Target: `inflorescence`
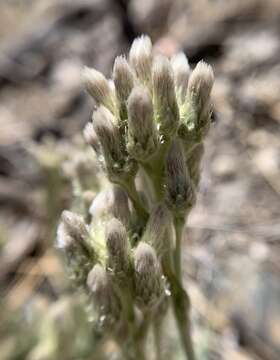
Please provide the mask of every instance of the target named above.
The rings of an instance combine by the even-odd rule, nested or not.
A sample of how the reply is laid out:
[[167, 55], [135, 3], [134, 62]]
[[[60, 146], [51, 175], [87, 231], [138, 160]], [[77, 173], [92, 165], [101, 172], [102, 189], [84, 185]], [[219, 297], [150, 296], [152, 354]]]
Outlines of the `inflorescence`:
[[111, 185], [105, 188], [95, 196], [86, 216], [68, 211], [63, 212], [58, 230], [57, 244], [65, 253], [71, 278], [77, 287], [82, 288], [94, 305], [95, 322], [101, 333], [109, 335], [122, 347], [125, 358], [145, 359], [145, 338], [151, 325], [160, 324], [168, 309], [172, 305], [185, 352], [189, 359], [195, 359], [189, 336], [188, 297], [182, 286], [180, 257], [182, 232], [188, 213], [195, 204], [200, 175], [200, 164], [204, 148], [203, 141], [210, 127], [212, 110], [210, 96], [214, 80], [212, 68], [201, 60], [192, 71], [184, 52], [170, 58], [154, 54], [149, 36], [141, 36], [133, 42], [127, 59], [123, 56], [116, 57], [113, 69], [112, 80], [108, 80], [95, 69], [85, 68], [82, 75], [85, 86], [95, 103], [92, 120], [84, 129], [84, 138], [94, 151]]

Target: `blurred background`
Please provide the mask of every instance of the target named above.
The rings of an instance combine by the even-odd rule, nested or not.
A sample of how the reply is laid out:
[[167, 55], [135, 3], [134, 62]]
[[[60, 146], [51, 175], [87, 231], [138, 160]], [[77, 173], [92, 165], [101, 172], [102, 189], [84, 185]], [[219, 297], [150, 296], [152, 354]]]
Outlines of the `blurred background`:
[[[80, 72], [83, 65], [92, 66], [110, 76], [114, 57], [125, 52], [135, 37], [143, 32], [150, 35], [158, 50], [170, 56], [182, 48], [192, 65], [203, 59], [213, 66], [216, 78], [213, 94], [215, 120], [207, 140], [198, 202], [188, 221], [183, 255], [185, 278], [193, 303], [194, 337], [201, 359], [250, 360], [280, 360], [280, 354], [280, 131], [280, 0], [75, 0], [1, 0], [0, 5], [0, 292], [0, 359], [47, 359], [41, 355], [45, 344], [38, 346], [38, 337], [44, 340], [46, 331], [58, 323], [71, 342], [77, 328], [77, 321], [66, 317], [67, 311], [81, 319], [75, 304], [66, 297], [72, 292], [67, 283], [64, 268], [53, 247], [56, 224], [61, 210], [68, 207], [71, 197], [71, 182], [61, 163], [71, 156], [71, 144], [76, 143], [83, 126], [91, 118], [92, 102], [81, 87]], [[79, 344], [84, 357], [65, 352], [53, 359], [98, 359], [98, 355], [86, 357], [86, 346]], [[81, 331], [87, 333], [85, 320]]]

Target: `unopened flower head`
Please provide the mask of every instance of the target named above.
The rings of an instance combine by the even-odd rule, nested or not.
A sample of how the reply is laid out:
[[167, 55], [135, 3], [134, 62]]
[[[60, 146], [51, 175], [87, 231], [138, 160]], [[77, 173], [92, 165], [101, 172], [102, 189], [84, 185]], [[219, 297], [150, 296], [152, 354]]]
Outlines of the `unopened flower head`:
[[118, 186], [114, 186], [112, 190], [112, 204], [111, 209], [113, 217], [114, 217], [121, 221], [124, 225], [128, 226], [130, 221], [130, 215], [131, 217], [129, 206], [127, 193], [120, 187]]
[[57, 235], [56, 242], [57, 248], [61, 249], [65, 249], [70, 247], [73, 243], [75, 240], [70, 236], [65, 228], [65, 224], [62, 222], [61, 222], [58, 227], [57, 230]]
[[146, 307], [150, 308], [156, 305], [161, 297], [164, 296], [164, 288], [159, 263], [157, 259], [155, 250], [148, 244], [143, 242], [140, 242], [137, 247], [134, 254], [135, 280], [136, 295], [139, 303], [140, 307]]
[[88, 232], [87, 227], [83, 220], [80, 216], [69, 211], [64, 211], [62, 215], [62, 220], [58, 227], [57, 236], [57, 247], [63, 250], [68, 264], [69, 274], [70, 278], [75, 282], [76, 286], [81, 287], [85, 286], [87, 275], [96, 257], [94, 250], [90, 245], [88, 241]]
[[109, 110], [103, 106], [100, 106], [93, 114], [93, 127], [98, 137], [98, 139], [102, 147], [102, 152], [105, 159], [107, 168], [110, 169], [120, 165], [123, 161], [123, 153], [121, 147], [121, 143], [119, 130], [115, 118]]
[[208, 105], [210, 98], [210, 94], [213, 86], [214, 80], [214, 74], [211, 66], [204, 62], [205, 61], [200, 61], [192, 72], [189, 79], [188, 88], [188, 94], [194, 103], [199, 114], [202, 112], [204, 107]]
[[128, 241], [126, 230], [122, 223], [118, 219], [113, 218], [107, 223], [106, 230], [106, 242], [109, 256], [108, 259], [108, 266], [117, 276], [121, 275], [124, 280], [128, 276], [129, 266]]
[[169, 137], [176, 131], [179, 123], [179, 111], [176, 97], [174, 79], [174, 75], [173, 70], [169, 61], [166, 57], [159, 55], [154, 59], [153, 68], [153, 82], [154, 100], [156, 113], [156, 117], [157, 121], [160, 125], [161, 132]]
[[140, 37], [135, 39], [131, 47], [129, 55], [129, 60], [137, 76], [143, 84], [149, 86], [151, 79], [152, 55], [152, 44], [151, 39], [147, 36], [143, 35]]
[[126, 102], [131, 92], [134, 85], [134, 79], [133, 72], [125, 57], [123, 56], [118, 56], [115, 60], [114, 66], [113, 69], [113, 79], [114, 81], [116, 94], [119, 101], [122, 104]]
[[203, 143], [200, 143], [192, 150], [187, 159], [187, 165], [191, 179], [195, 186], [197, 187], [199, 183], [201, 171], [200, 167], [202, 158], [204, 151], [204, 147]]
[[171, 227], [172, 221], [172, 217], [170, 212], [165, 204], [160, 204], [156, 206], [151, 212], [149, 220], [146, 226], [145, 232], [144, 232], [142, 240], [148, 243], [153, 246], [156, 251], [157, 255], [161, 258], [166, 252], [170, 251], [171, 245], [169, 242], [169, 238], [167, 232]]
[[103, 191], [98, 194], [93, 201], [90, 207], [89, 212], [92, 216], [92, 221], [97, 221], [109, 219], [112, 217], [119, 219], [124, 225], [128, 226], [130, 219], [130, 213], [127, 194], [123, 189], [118, 186], [114, 186], [111, 188]]
[[188, 172], [186, 167], [186, 163], [182, 145], [179, 140], [174, 140], [171, 145], [167, 156], [166, 163], [166, 171], [167, 193], [167, 202], [171, 209], [177, 212], [185, 211], [191, 207], [194, 204], [195, 198], [193, 186]]
[[171, 62], [174, 73], [176, 92], [180, 103], [184, 103], [186, 95], [187, 92], [188, 80], [191, 72], [188, 60], [186, 56], [183, 52], [180, 52], [172, 57]]
[[97, 105], [101, 104], [107, 107], [110, 111], [115, 112], [115, 107], [114, 94], [107, 79], [105, 78], [103, 74], [96, 70], [92, 68], [85, 67], [82, 73], [82, 78], [86, 88], [89, 93], [95, 101]]
[[83, 134], [86, 141], [88, 145], [90, 145], [96, 153], [96, 154], [100, 154], [101, 150], [100, 148], [100, 144], [98, 140], [98, 138], [94, 130], [94, 128], [92, 122], [88, 122], [90, 123], [87, 123], [83, 131]]
[[153, 106], [150, 94], [147, 88], [143, 86], [136, 86], [133, 90], [128, 100], [128, 150], [135, 159], [144, 160], [146, 161], [156, 150], [158, 145], [158, 135], [153, 116]]
[[68, 235], [77, 241], [81, 243], [84, 242], [88, 235], [88, 230], [83, 218], [83, 217], [70, 211], [64, 210], [61, 216], [62, 222], [64, 226], [64, 228]]
[[109, 283], [107, 275], [105, 270], [100, 264], [96, 264], [89, 273], [88, 276], [87, 281], [87, 285], [89, 289], [96, 297], [98, 301], [102, 302], [102, 298], [108, 294], [109, 287]]
[[119, 302], [114, 293], [112, 285], [106, 271], [100, 264], [96, 264], [89, 273], [87, 279], [87, 285], [89, 290], [92, 295], [93, 299], [99, 313], [100, 319], [102, 320], [103, 326], [110, 325], [110, 323], [118, 320], [121, 311]]

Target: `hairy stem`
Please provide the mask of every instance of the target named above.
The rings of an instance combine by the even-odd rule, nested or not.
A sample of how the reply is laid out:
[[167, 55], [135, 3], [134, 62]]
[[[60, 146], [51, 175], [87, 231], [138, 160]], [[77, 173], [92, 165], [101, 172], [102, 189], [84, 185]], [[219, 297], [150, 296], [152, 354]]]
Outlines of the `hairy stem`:
[[181, 270], [181, 251], [182, 241], [182, 237], [184, 226], [184, 221], [181, 219], [175, 219], [174, 222], [176, 238], [175, 249], [174, 256], [175, 272], [178, 280], [181, 282], [182, 277]]
[[148, 161], [141, 164], [146, 173], [149, 177], [153, 186], [155, 197], [157, 201], [162, 201], [165, 192], [164, 187], [165, 166], [165, 162], [166, 154], [170, 145], [170, 141], [167, 141], [163, 144], [162, 144], [157, 153]]
[[145, 223], [147, 220], [149, 216], [148, 212], [146, 210], [143, 206], [142, 202], [136, 189], [134, 179], [121, 184], [120, 184], [126, 191], [128, 195], [131, 200], [135, 210], [140, 219]]
[[196, 360], [195, 355], [191, 337], [189, 313], [190, 313], [190, 301], [188, 295], [177, 280], [176, 278], [173, 278], [171, 283], [172, 297], [173, 309], [181, 341], [182, 346], [187, 360]]
[[156, 319], [153, 328], [154, 332], [154, 336], [156, 355], [156, 360], [162, 360], [163, 358], [163, 348], [162, 335], [163, 337], [162, 330], [162, 319], [158, 319], [157, 321]]

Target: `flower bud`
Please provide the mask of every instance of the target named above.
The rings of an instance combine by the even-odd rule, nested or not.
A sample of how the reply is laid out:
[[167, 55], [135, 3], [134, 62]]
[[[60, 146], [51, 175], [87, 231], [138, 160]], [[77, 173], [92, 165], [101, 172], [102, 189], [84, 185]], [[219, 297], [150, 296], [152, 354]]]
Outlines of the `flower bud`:
[[71, 211], [64, 211], [62, 215], [62, 220], [58, 227], [57, 234], [57, 246], [64, 251], [65, 256], [70, 277], [75, 283], [78, 286], [84, 287], [86, 282], [87, 275], [95, 259], [94, 249], [90, 245], [87, 238], [88, 234], [86, 226], [80, 216], [70, 212]]
[[177, 129], [179, 122], [179, 111], [175, 93], [174, 76], [172, 68], [170, 63], [166, 57], [162, 56], [157, 56], [154, 61], [153, 66], [153, 84], [154, 98], [156, 113], [156, 117], [157, 121], [160, 125], [160, 131], [168, 137], [170, 137]]
[[113, 271], [114, 275], [118, 277], [122, 276], [122, 280], [124, 280], [128, 277], [129, 273], [129, 264], [128, 241], [127, 236], [125, 228], [121, 222], [114, 218], [107, 223], [106, 230], [106, 242], [109, 256], [108, 259], [108, 265], [109, 269]]
[[95, 221], [101, 220], [105, 220], [109, 217], [114, 217], [118, 219], [126, 226], [128, 226], [130, 219], [130, 213], [128, 201], [128, 197], [125, 191], [121, 187], [117, 186], [113, 186], [112, 188], [103, 191], [98, 194], [93, 201], [90, 207], [89, 211], [92, 216], [92, 220]]
[[96, 154], [100, 154], [101, 149], [100, 148], [100, 144], [98, 140], [98, 138], [94, 130], [93, 125], [91, 122], [89, 123], [87, 123], [83, 131], [83, 134], [86, 141], [88, 145], [89, 145], [93, 148], [96, 153]]
[[104, 297], [105, 299], [108, 294], [109, 287], [109, 283], [107, 275], [105, 270], [100, 264], [96, 264], [89, 273], [88, 276], [87, 281], [87, 285], [90, 291], [96, 296], [97, 300], [99, 300], [101, 304]]
[[118, 186], [114, 186], [112, 190], [112, 205], [111, 207], [112, 215], [119, 220], [125, 225], [128, 226], [130, 221], [130, 213], [128, 199], [127, 193], [120, 187]]
[[136, 299], [140, 307], [148, 308], [150, 309], [157, 305], [164, 296], [164, 286], [161, 272], [158, 260], [157, 259], [155, 251], [148, 243], [140, 242], [137, 247], [134, 254], [135, 282]]
[[172, 67], [174, 72], [175, 83], [176, 93], [181, 104], [182, 103], [183, 103], [185, 99], [187, 91], [188, 81], [190, 74], [190, 68], [188, 60], [186, 56], [183, 52], [180, 52], [172, 57], [171, 62]]
[[137, 76], [141, 82], [145, 85], [149, 86], [151, 79], [152, 54], [152, 44], [151, 39], [147, 36], [143, 35], [135, 39], [132, 44], [129, 55], [129, 60]]
[[82, 216], [81, 216], [70, 211], [64, 210], [61, 216], [62, 222], [68, 235], [78, 242], [83, 244], [86, 240], [88, 236], [88, 231], [87, 226], [84, 221]]
[[192, 72], [189, 79], [188, 88], [188, 95], [193, 102], [199, 117], [204, 108], [209, 102], [210, 98], [210, 94], [213, 86], [214, 80], [214, 74], [211, 66], [207, 64], [203, 61], [200, 61]]
[[153, 117], [153, 104], [148, 90], [143, 86], [138, 86], [133, 89], [128, 100], [128, 150], [132, 157], [138, 160], [146, 160], [157, 150], [158, 140], [157, 132]]
[[103, 106], [100, 106], [93, 114], [93, 127], [97, 135], [102, 148], [102, 152], [105, 159], [107, 169], [110, 173], [114, 168], [116, 171], [120, 168], [124, 161], [123, 157], [123, 153], [121, 147], [121, 142], [119, 130], [116, 124], [116, 120], [110, 111]]
[[172, 143], [168, 152], [166, 162], [166, 171], [167, 193], [167, 204], [178, 214], [185, 215], [185, 211], [191, 207], [194, 203], [195, 199], [195, 195], [191, 179], [187, 170], [186, 165], [183, 149], [179, 140], [175, 139]]
[[155, 206], [151, 213], [144, 233], [142, 239], [143, 242], [146, 242], [155, 248], [157, 255], [161, 258], [170, 251], [171, 245], [169, 242], [169, 238], [167, 232], [172, 226], [172, 217], [170, 212], [167, 207], [163, 204], [158, 204], [160, 205]]
[[104, 268], [100, 264], [96, 264], [89, 273], [87, 279], [87, 285], [89, 290], [93, 297], [94, 302], [97, 307], [99, 314], [101, 320], [102, 318], [103, 325], [110, 325], [112, 321], [116, 321], [120, 315], [120, 304], [113, 291], [112, 285]]
[[82, 73], [82, 78], [85, 85], [87, 92], [92, 96], [95, 101], [97, 105], [103, 105], [113, 112], [115, 111], [114, 94], [111, 87], [109, 83], [103, 74], [92, 68], [85, 67]]
[[66, 249], [70, 247], [73, 243], [75, 240], [70, 236], [65, 228], [65, 224], [62, 222], [58, 225], [57, 232], [56, 245], [58, 249]]
[[203, 143], [200, 143], [192, 150], [187, 158], [187, 166], [191, 178], [196, 187], [198, 186], [200, 178], [200, 172], [201, 174], [200, 167], [201, 161], [204, 151], [204, 147]]
[[122, 104], [126, 102], [131, 92], [134, 85], [134, 79], [132, 70], [125, 57], [123, 56], [118, 56], [115, 60], [114, 66], [113, 69], [113, 78], [115, 86], [116, 95], [120, 103]]

